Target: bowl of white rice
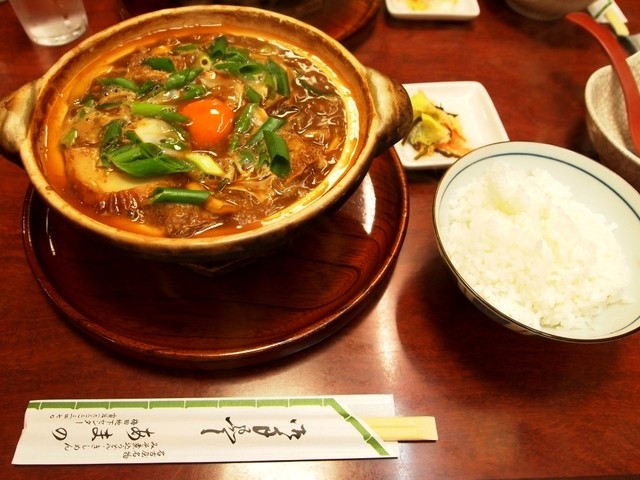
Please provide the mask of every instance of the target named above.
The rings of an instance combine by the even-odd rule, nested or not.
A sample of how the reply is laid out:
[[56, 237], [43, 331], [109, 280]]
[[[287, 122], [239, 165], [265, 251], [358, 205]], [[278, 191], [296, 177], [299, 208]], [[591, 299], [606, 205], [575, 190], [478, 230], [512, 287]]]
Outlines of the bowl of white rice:
[[599, 163], [577, 153], [555, 146], [529, 142], [504, 142], [481, 147], [462, 157], [446, 171], [437, 188], [433, 209], [433, 219], [439, 251], [466, 297], [489, 317], [516, 331], [569, 342], [598, 342], [615, 340], [640, 330], [640, 194], [623, 179]]

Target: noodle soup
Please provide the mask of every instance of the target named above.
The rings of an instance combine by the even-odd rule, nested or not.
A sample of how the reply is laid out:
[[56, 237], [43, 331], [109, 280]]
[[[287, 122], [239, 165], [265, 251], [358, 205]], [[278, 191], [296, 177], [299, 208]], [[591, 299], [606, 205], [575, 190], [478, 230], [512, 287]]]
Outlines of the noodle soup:
[[351, 94], [327, 65], [287, 44], [227, 31], [194, 27], [173, 35], [164, 32], [145, 37], [114, 50], [108, 57], [87, 65], [76, 77], [77, 81], [52, 105], [44, 169], [54, 189], [77, 209], [106, 224], [132, 232], [167, 237], [215, 236], [254, 228], [314, 191], [340, 162], [341, 156], [353, 150], [358, 139], [349, 137], [348, 122], [358, 121], [349, 114], [354, 110]]
[[92, 35], [64, 54], [42, 77], [20, 88], [0, 105], [0, 145], [11, 153], [18, 153], [35, 190], [53, 211], [65, 217], [69, 223], [108, 245], [148, 258], [180, 263], [233, 261], [264, 255], [285, 244], [319, 217], [340, 207], [356, 191], [376, 157], [402, 139], [412, 124], [410, 100], [402, 85], [382, 73], [361, 64], [343, 45], [323, 32], [293, 18], [262, 9], [212, 5], [161, 10], [134, 17]]

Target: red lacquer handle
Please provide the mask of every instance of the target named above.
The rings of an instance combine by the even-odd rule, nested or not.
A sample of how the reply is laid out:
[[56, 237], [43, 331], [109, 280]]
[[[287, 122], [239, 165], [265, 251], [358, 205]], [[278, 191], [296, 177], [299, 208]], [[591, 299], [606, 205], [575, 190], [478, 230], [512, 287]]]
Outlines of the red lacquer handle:
[[594, 18], [586, 13], [578, 12], [567, 14], [566, 19], [580, 26], [593, 35], [610, 58], [613, 68], [617, 75], [624, 95], [628, 119], [630, 135], [636, 154], [640, 154], [640, 94], [637, 83], [627, 62], [627, 55], [622, 46], [618, 43], [613, 34], [607, 27], [596, 22]]

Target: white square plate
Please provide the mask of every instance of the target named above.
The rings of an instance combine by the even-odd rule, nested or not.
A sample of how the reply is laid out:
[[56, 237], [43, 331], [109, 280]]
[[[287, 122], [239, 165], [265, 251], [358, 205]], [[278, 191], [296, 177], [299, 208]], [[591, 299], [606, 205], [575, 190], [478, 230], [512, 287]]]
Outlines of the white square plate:
[[409, 7], [406, 0], [386, 0], [386, 6], [391, 16], [402, 19], [423, 20], [471, 20], [479, 15], [480, 9], [477, 0], [430, 0], [432, 5], [423, 10], [414, 10]]
[[[500, 119], [497, 111], [488, 93], [482, 84], [472, 81], [462, 81], [458, 82], [446, 82], [403, 84], [410, 97], [422, 90], [432, 100], [435, 105], [441, 107], [449, 113], [457, 115], [464, 135], [470, 147], [475, 148], [485, 145], [510, 140]], [[431, 169], [448, 167], [455, 162], [456, 158], [445, 156], [439, 153], [415, 159], [416, 151], [410, 144], [400, 142], [393, 146], [401, 162], [406, 169]]]

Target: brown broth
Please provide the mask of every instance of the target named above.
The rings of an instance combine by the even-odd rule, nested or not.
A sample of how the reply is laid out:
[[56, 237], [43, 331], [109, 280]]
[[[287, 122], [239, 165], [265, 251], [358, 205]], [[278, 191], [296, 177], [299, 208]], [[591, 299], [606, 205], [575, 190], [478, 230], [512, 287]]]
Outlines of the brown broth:
[[[348, 134], [349, 108], [344, 102], [351, 95], [326, 65], [308, 60], [309, 56], [289, 46], [242, 35], [224, 33], [230, 46], [251, 52], [252, 59], [262, 63], [271, 59], [287, 71], [290, 88], [289, 96], [268, 94], [261, 84], [237, 79], [208, 65], [199, 52], [174, 54], [179, 46], [196, 45], [202, 51], [222, 33], [194, 29], [179, 37], [166, 38], [167, 33], [149, 36], [115, 50], [107, 59], [101, 58], [87, 65], [53, 105], [49, 115], [45, 172], [54, 188], [75, 207], [104, 223], [126, 230], [153, 235], [183, 237], [218, 235], [253, 228], [320, 189], [346, 150], [350, 151], [356, 141]], [[206, 153], [226, 172], [225, 177], [195, 171], [160, 176], [140, 181], [119, 172], [113, 165], [101, 166], [99, 153], [105, 125], [112, 120], [124, 118], [125, 128], [139, 133], [147, 131], [142, 126], [165, 126], [156, 119], [128, 121], [132, 118], [129, 106], [109, 106], [119, 101], [129, 105], [132, 101], [159, 104], [178, 109], [191, 100], [169, 100], [170, 91], [160, 90], [142, 99], [125, 89], [101, 85], [96, 79], [122, 77], [133, 80], [140, 86], [147, 76], [161, 86], [171, 74], [150, 68], [141, 61], [150, 57], [170, 57], [177, 70], [202, 65], [206, 67], [194, 83], [206, 87], [206, 97], [220, 98], [234, 113], [236, 119], [248, 101], [240, 87], [248, 85], [264, 90], [259, 113], [286, 120], [277, 133], [287, 142], [291, 161], [291, 173], [284, 179], [265, 169], [243, 163], [237, 149], [229, 152], [231, 136], [205, 148], [192, 148], [188, 135], [175, 134], [188, 124], [168, 133], [172, 141], [186, 142], [186, 149]], [[206, 207], [180, 204], [148, 204], [152, 186], [201, 189], [212, 192]], [[70, 130], [79, 132], [71, 147], [62, 147], [61, 143]], [[250, 130], [240, 142], [246, 142], [259, 126], [255, 118]], [[185, 150], [169, 153], [182, 159]], [[89, 96], [93, 99], [89, 107], [81, 102]]]

